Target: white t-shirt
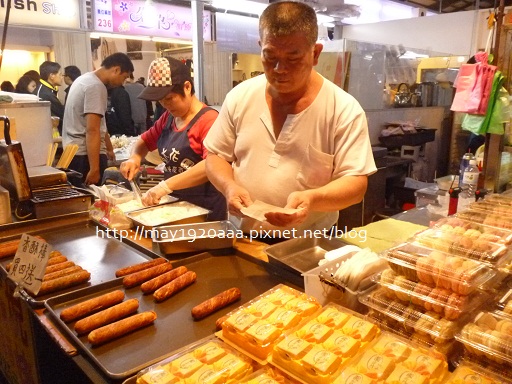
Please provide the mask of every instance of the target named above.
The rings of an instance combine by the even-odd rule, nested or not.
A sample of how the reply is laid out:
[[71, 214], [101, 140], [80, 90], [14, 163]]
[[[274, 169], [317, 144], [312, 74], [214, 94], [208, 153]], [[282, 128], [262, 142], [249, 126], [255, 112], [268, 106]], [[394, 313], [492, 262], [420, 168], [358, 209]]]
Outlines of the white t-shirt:
[[101, 139], [100, 150], [100, 154], [106, 154], [105, 136], [107, 129], [104, 116], [107, 108], [107, 100], [108, 96], [106, 87], [96, 75], [94, 72], [89, 72], [75, 79], [69, 91], [65, 107], [63, 123], [62, 143], [64, 148], [70, 144], [77, 144], [79, 148], [76, 155], [87, 155], [86, 142], [86, 120], [85, 115], [90, 113], [102, 116], [100, 128], [100, 135]]
[[[291, 192], [321, 187], [343, 176], [368, 175], [376, 171], [368, 133], [368, 127], [364, 111], [355, 99], [331, 82], [325, 79], [319, 93], [310, 106], [298, 114], [288, 115], [277, 141], [274, 134], [270, 112], [265, 99], [266, 77], [262, 75], [243, 82], [230, 91], [223, 104], [219, 115], [210, 130], [204, 142], [209, 153], [215, 154], [233, 164], [235, 181], [249, 192], [252, 200], [260, 200], [277, 206], [284, 207]], [[337, 220], [338, 212], [312, 212], [306, 222], [297, 229], [319, 229], [330, 228]], [[242, 223], [242, 229], [248, 233], [248, 225], [256, 230], [261, 223]]]

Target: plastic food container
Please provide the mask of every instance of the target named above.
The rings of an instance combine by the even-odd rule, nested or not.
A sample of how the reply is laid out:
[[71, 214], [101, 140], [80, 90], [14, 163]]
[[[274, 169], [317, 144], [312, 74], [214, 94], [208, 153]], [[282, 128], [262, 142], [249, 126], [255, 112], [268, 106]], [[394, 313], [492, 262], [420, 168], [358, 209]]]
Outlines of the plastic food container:
[[285, 333], [284, 337], [274, 347], [271, 358], [272, 364], [297, 379], [307, 383], [331, 384], [344, 368], [345, 363], [366, 347], [372, 340], [380, 334], [380, 330], [376, 324], [363, 319], [361, 315], [340, 306], [330, 304], [318, 312], [306, 322]]
[[468, 296], [458, 294], [446, 289], [440, 288], [434, 288], [422, 282], [414, 282], [409, 280], [389, 269], [379, 274], [374, 276], [374, 281], [378, 283], [384, 290], [388, 298], [400, 301], [406, 304], [411, 303], [423, 308], [428, 311], [434, 311], [449, 320], [456, 320], [464, 314], [466, 314], [480, 307], [490, 295], [480, 291], [475, 291]]
[[457, 175], [447, 175], [447, 176], [436, 178], [435, 181], [439, 189], [448, 191], [451, 188], [455, 188], [459, 186], [459, 176]]
[[482, 211], [494, 214], [503, 215], [510, 217], [512, 216], [512, 205], [501, 204], [497, 202], [489, 201], [484, 200], [484, 201], [475, 202], [470, 204], [470, 208], [476, 210]]
[[294, 384], [297, 382], [294, 379], [293, 381], [280, 371], [276, 368], [268, 366], [264, 366], [263, 368], [259, 369], [248, 376], [239, 382], [242, 384]]
[[[462, 234], [445, 231], [441, 229], [436, 229], [430, 228], [415, 235], [413, 241], [427, 247], [454, 255], [486, 263], [492, 267], [499, 267], [510, 264], [512, 258], [512, 254], [505, 244], [492, 242], [487, 238], [480, 235], [474, 237]], [[471, 232], [477, 235], [477, 233]]]
[[204, 222], [209, 211], [208, 210], [187, 202], [181, 201], [179, 202], [143, 209], [128, 213], [127, 215], [134, 223], [137, 226], [144, 229], [141, 233], [146, 233], [146, 230], [150, 231], [155, 227], [163, 225], [176, 224], [180, 224], [196, 222]]
[[222, 325], [222, 331], [217, 333], [223, 340], [246, 354], [263, 365], [267, 363], [267, 359], [276, 343], [282, 339], [283, 333], [301, 323], [321, 308], [321, 306], [316, 299], [292, 288], [282, 284], [280, 284], [228, 314]]
[[512, 366], [512, 319], [508, 318], [497, 312], [480, 312], [474, 319], [474, 321], [465, 325], [461, 331], [457, 334], [456, 339], [464, 344], [465, 348], [472, 354], [481, 357], [483, 356], [497, 363]]
[[443, 288], [462, 295], [467, 295], [474, 291], [496, 275], [496, 271], [482, 263], [455, 256], [439, 251], [433, 250], [421, 245], [409, 243], [403, 243], [384, 252], [380, 255], [385, 259], [388, 260], [390, 268], [398, 274], [405, 276], [408, 280], [425, 283], [428, 285], [439, 288]]
[[450, 375], [447, 380], [445, 384], [463, 384], [467, 383], [494, 384], [506, 384], [510, 382], [510, 381], [503, 377], [476, 365], [470, 363], [463, 360]]
[[[253, 372], [252, 360], [245, 356], [214, 337], [209, 337], [182, 349], [170, 357], [162, 361], [143, 370], [137, 374], [137, 384], [169, 383], [187, 382], [196, 383], [208, 382], [215, 383], [232, 383], [239, 382]], [[203, 381], [207, 378], [210, 381]]]
[[498, 228], [473, 222], [457, 217], [447, 217], [434, 222], [431, 226], [432, 228], [439, 229], [445, 232], [457, 234], [470, 237], [476, 240], [486, 240], [491, 242], [508, 244], [512, 244], [512, 231]]
[[512, 197], [511, 195], [497, 194], [489, 194], [485, 196], [484, 201], [487, 202], [491, 202], [496, 204], [512, 206]]
[[370, 290], [360, 296], [360, 301], [364, 304], [398, 321], [405, 327], [421, 334], [429, 334], [436, 343], [444, 343], [454, 338], [456, 333], [460, 330], [464, 321], [464, 316], [455, 321], [451, 321], [444, 318], [439, 314], [434, 311], [428, 311], [421, 307], [412, 304], [406, 305], [399, 301], [393, 300], [388, 297], [385, 289], [379, 287]]
[[466, 220], [495, 227], [498, 228], [512, 230], [512, 218], [501, 216], [497, 214], [488, 213], [488, 212], [484, 210], [479, 210], [470, 209], [457, 213], [455, 216]]
[[509, 316], [512, 318], [512, 289], [511, 289], [505, 293], [499, 301], [498, 304], [498, 309], [502, 311], [504, 315]]
[[[361, 374], [377, 382], [394, 383], [416, 383], [435, 384], [442, 383], [448, 374], [448, 365], [443, 355], [431, 350], [427, 350], [417, 346], [409, 341], [389, 333], [383, 333], [371, 343], [354, 358], [347, 365], [341, 375], [347, 378], [357, 374]], [[403, 381], [406, 376], [408, 381]], [[352, 382], [364, 382], [355, 380]], [[341, 380], [341, 382], [350, 382]]]

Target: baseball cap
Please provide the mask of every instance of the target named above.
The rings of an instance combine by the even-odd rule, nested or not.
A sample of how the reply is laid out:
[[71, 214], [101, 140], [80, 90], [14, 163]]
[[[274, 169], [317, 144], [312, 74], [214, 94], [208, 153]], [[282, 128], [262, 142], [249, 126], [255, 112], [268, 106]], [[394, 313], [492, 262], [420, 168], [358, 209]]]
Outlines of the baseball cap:
[[173, 58], [157, 58], [151, 62], [148, 72], [148, 78], [147, 85], [143, 91], [139, 94], [138, 98], [151, 101], [157, 101], [162, 99], [171, 92], [173, 84], [182, 84], [186, 81], [192, 81], [190, 68], [188, 67], [180, 61]]

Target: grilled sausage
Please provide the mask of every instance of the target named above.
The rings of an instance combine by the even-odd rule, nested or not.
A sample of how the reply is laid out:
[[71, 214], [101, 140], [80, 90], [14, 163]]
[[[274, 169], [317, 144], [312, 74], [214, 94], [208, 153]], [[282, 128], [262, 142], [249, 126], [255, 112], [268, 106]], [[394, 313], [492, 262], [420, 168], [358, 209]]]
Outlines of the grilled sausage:
[[217, 319], [215, 323], [216, 329], [218, 331], [222, 330], [222, 325], [225, 320], [230, 316], [226, 315]]
[[68, 261], [67, 257], [62, 255], [57, 255], [59, 256], [55, 256], [48, 258], [47, 264], [46, 266], [56, 265], [57, 264]]
[[53, 273], [54, 272], [67, 268], [77, 265], [72, 261], [67, 261], [45, 267], [45, 274]]
[[47, 281], [43, 281], [39, 291], [36, 296], [40, 296], [49, 293], [60, 290], [87, 282], [90, 278], [90, 274], [87, 270], [84, 270], [68, 275]]
[[168, 261], [166, 259], [162, 258], [159, 258], [137, 264], [126, 267], [119, 269], [115, 272], [115, 276], [117, 277], [121, 277], [150, 268], [163, 263], [167, 263]]
[[241, 295], [240, 289], [235, 287], [222, 292], [215, 296], [209, 299], [194, 307], [191, 312], [192, 316], [195, 320], [199, 320], [224, 307], [240, 299]]
[[[19, 246], [19, 244], [21, 240], [20, 239], [16, 239], [16, 240], [5, 241], [5, 242], [0, 243], [0, 259], [15, 255]], [[40, 236], [34, 236], [37, 238], [41, 240], [43, 240]]]
[[75, 265], [70, 267], [50, 273], [46, 274], [44, 274], [43, 279], [43, 281], [47, 281], [50, 280], [77, 272], [82, 270], [83, 268], [77, 265]]
[[197, 276], [195, 272], [191, 271], [187, 271], [186, 273], [180, 276], [158, 289], [153, 293], [154, 298], [158, 303], [168, 298], [177, 292], [183, 289], [189, 285], [195, 282]]
[[158, 317], [154, 311], [146, 311], [148, 312], [143, 312], [118, 321], [104, 326], [100, 328], [96, 329], [89, 333], [88, 340], [93, 346], [99, 345], [109, 341], [150, 324]]
[[108, 324], [112, 323], [136, 312], [139, 307], [139, 301], [136, 299], [130, 299], [120, 303], [77, 321], [74, 328], [77, 334], [81, 335]]
[[151, 293], [166, 284], [187, 272], [189, 270], [185, 267], [181, 266], [177, 268], [169, 271], [148, 281], [144, 282], [141, 286], [142, 292], [146, 294]]
[[119, 303], [123, 301], [125, 296], [124, 292], [120, 290], [116, 290], [91, 299], [85, 301], [72, 306], [65, 309], [61, 311], [60, 318], [65, 322], [70, 322], [79, 318], [86, 316], [103, 309]]
[[150, 268], [137, 272], [128, 275], [123, 278], [123, 284], [126, 288], [130, 288], [141, 284], [144, 282], [171, 270], [172, 268], [171, 263], [166, 263], [160, 264]]

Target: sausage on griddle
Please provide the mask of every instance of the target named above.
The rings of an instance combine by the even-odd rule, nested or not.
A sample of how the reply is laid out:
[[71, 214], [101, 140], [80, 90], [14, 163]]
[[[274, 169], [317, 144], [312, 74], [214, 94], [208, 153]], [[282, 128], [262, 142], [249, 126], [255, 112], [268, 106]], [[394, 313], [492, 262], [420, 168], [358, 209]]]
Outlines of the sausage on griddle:
[[194, 319], [197, 320], [201, 319], [222, 308], [240, 299], [241, 293], [239, 288], [234, 287], [222, 292], [211, 298], [194, 307], [191, 312]]
[[147, 294], [153, 292], [164, 285], [187, 272], [188, 270], [185, 266], [180, 266], [150, 280], [145, 282], [141, 285], [141, 289], [143, 293]]
[[74, 305], [63, 310], [60, 315], [61, 320], [65, 322], [70, 322], [82, 317], [86, 316], [103, 309], [119, 303], [123, 301], [125, 297], [124, 292], [120, 290], [116, 290], [91, 299], [90, 299]]
[[186, 273], [180, 276], [156, 290], [153, 294], [154, 297], [157, 302], [160, 302], [168, 298], [177, 292], [183, 289], [189, 285], [195, 282], [197, 276], [195, 272], [191, 271], [187, 271]]
[[90, 332], [88, 336], [88, 341], [94, 346], [102, 344], [152, 323], [158, 317], [154, 311], [146, 311], [148, 312], [143, 312], [104, 326]]
[[130, 299], [120, 303], [77, 321], [75, 324], [75, 331], [80, 335], [85, 334], [93, 330], [114, 322], [134, 313], [139, 309], [139, 301], [136, 299]]
[[123, 284], [126, 288], [130, 288], [141, 284], [153, 278], [171, 270], [173, 268], [171, 263], [163, 263], [147, 269], [137, 272], [128, 275], [123, 278]]
[[166, 259], [162, 258], [158, 258], [156, 259], [137, 264], [126, 267], [119, 269], [115, 272], [115, 276], [117, 277], [121, 277], [150, 268], [163, 263], [167, 263], [168, 261]]

